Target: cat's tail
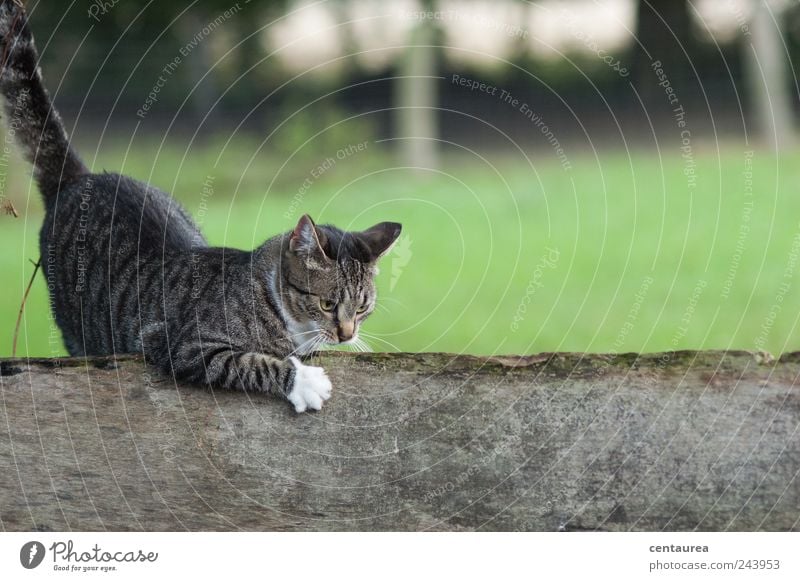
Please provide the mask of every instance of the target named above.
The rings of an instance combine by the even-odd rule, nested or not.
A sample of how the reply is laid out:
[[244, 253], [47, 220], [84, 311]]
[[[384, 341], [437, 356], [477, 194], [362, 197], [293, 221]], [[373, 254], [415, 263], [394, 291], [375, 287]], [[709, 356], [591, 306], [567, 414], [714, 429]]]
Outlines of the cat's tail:
[[12, 134], [28, 160], [34, 165], [34, 176], [47, 205], [53, 202], [62, 187], [89, 172], [71, 146], [60, 117], [54, 108], [38, 67], [38, 55], [21, 0], [0, 0], [0, 92], [5, 98], [8, 132]]

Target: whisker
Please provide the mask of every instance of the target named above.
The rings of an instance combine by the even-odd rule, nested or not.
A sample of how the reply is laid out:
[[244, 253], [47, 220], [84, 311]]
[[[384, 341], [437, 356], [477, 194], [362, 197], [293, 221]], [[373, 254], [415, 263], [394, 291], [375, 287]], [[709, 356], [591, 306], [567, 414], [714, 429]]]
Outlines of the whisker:
[[372, 350], [371, 346], [365, 341], [360, 337], [358, 337], [354, 343], [355, 346], [362, 352], [371, 352]]
[[335, 344], [332, 344], [331, 339], [324, 331], [320, 331], [317, 342], [314, 346], [314, 350], [321, 351], [327, 351], [335, 349]]
[[[315, 336], [299, 344], [289, 355], [290, 356], [297, 354], [304, 354], [312, 351], [315, 345], [321, 338], [321, 333], [317, 332]], [[311, 349], [308, 348], [311, 347]]]
[[390, 342], [377, 336], [370, 334], [361, 331], [361, 335], [363, 335], [367, 338], [371, 340], [376, 340], [381, 342], [389, 346], [396, 351], [401, 351], [398, 347]]
[[320, 351], [325, 350], [325, 342], [323, 336], [321, 334], [314, 338], [316, 339], [313, 345], [309, 347], [308, 353], [312, 361], [318, 355]]
[[318, 334], [321, 332], [318, 330], [308, 330], [310, 331], [305, 331], [296, 333], [291, 335], [292, 338], [296, 338], [305, 335], [313, 333]]

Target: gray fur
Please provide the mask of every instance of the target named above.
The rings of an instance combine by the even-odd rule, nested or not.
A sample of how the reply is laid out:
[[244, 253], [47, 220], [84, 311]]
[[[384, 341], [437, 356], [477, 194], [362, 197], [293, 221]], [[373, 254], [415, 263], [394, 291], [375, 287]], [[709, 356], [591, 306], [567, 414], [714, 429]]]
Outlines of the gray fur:
[[42, 265], [49, 289], [52, 309], [71, 356], [141, 352], [150, 363], [181, 380], [248, 391], [273, 393], [291, 399], [298, 367], [289, 356], [306, 354], [322, 343], [339, 343], [355, 339], [359, 326], [375, 307], [375, 264], [400, 234], [400, 224], [385, 222], [363, 232], [344, 232], [332, 226], [317, 226], [305, 215], [292, 232], [273, 237], [252, 252], [209, 246], [187, 212], [166, 193], [125, 176], [109, 173], [91, 174], [73, 150], [37, 69], [38, 58], [24, 11], [10, 0], [0, 0], [0, 52], [3, 56], [0, 90], [5, 98], [5, 110], [20, 147], [34, 167], [34, 175], [44, 199], [46, 212], [40, 235]]

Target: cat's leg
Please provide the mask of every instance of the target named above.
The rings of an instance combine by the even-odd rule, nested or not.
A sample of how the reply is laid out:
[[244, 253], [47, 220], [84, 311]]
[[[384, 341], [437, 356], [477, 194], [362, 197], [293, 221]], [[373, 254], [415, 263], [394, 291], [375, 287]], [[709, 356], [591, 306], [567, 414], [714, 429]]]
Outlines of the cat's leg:
[[74, 339], [70, 336], [65, 333], [62, 333], [63, 342], [68, 353], [72, 357], [84, 357], [86, 354], [82, 343]]
[[[194, 369], [205, 367], [204, 379], [208, 384], [221, 386], [230, 389], [239, 389], [256, 392], [267, 392], [288, 400], [298, 413], [310, 409], [319, 410], [325, 400], [329, 399], [332, 387], [330, 381], [322, 368], [303, 364], [297, 358], [281, 359], [262, 353], [238, 351], [223, 348], [211, 353], [206, 352], [201, 361], [191, 361], [179, 356], [173, 359], [173, 365], [181, 366], [184, 360]], [[180, 369], [176, 369], [177, 374], [181, 376]]]

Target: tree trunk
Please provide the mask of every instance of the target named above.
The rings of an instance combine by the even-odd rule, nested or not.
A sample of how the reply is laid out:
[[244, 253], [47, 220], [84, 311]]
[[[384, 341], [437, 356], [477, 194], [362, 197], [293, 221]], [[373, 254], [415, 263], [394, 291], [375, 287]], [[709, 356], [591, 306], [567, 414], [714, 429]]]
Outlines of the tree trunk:
[[411, 30], [408, 43], [398, 69], [398, 78], [394, 81], [395, 97], [395, 137], [399, 139], [398, 144], [402, 163], [407, 166], [417, 168], [438, 168], [438, 141], [439, 135], [436, 109], [438, 105], [437, 78], [437, 32], [433, 19], [421, 19]]
[[795, 144], [794, 131], [794, 118], [789, 98], [790, 77], [780, 23], [781, 17], [780, 10], [771, 8], [765, 0], [753, 0], [755, 5], [750, 26], [751, 35], [745, 37], [744, 50], [745, 75], [750, 95], [751, 109], [761, 140], [775, 152], [789, 149]]
[[317, 360], [329, 373], [336, 393], [321, 412], [296, 415], [286, 403], [263, 396], [178, 385], [132, 359], [0, 360], [0, 527], [4, 530], [579, 530], [797, 530], [800, 525], [800, 437], [799, 354], [786, 355], [774, 363], [768, 356], [743, 352], [678, 352], [646, 355], [551, 354], [525, 357], [477, 357], [442, 354], [323, 354]]

